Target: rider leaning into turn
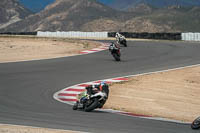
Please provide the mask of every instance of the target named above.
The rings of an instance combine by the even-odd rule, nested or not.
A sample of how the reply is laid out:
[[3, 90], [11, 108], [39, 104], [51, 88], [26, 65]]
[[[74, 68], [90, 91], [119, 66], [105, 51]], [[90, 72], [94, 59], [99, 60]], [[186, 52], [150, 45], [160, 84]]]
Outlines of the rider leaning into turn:
[[86, 87], [86, 89], [89, 95], [94, 94], [99, 91], [104, 91], [107, 95], [107, 97], [109, 93], [108, 84], [106, 82], [102, 81], [103, 82], [99, 82], [101, 83], [97, 85], [93, 85]]
[[78, 95], [77, 99], [78, 99], [80, 103], [82, 103], [90, 96], [98, 92], [99, 91], [103, 91], [107, 94], [107, 98], [109, 94], [109, 89], [108, 84], [105, 83], [107, 82], [100, 82], [100, 84], [96, 85], [90, 85], [85, 88], [87, 90]]
[[109, 47], [109, 51], [120, 49], [120, 47], [118, 43], [117, 44], [113, 42], [112, 42], [110, 46]]

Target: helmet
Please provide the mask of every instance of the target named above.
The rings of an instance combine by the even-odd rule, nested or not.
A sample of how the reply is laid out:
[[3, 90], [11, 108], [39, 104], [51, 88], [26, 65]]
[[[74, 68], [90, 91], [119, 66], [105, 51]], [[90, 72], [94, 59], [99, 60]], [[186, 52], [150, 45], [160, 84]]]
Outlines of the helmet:
[[101, 81], [100, 84], [102, 86], [106, 85], [106, 82], [105, 81]]

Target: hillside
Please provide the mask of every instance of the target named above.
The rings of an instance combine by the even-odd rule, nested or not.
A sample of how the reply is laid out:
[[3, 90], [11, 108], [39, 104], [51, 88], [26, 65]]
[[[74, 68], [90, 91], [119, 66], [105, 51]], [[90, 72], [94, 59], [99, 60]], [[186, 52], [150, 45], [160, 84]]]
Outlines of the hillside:
[[[120, 10], [129, 10], [129, 8], [131, 8], [135, 7], [139, 4], [147, 4], [154, 7], [160, 8], [164, 7], [177, 5], [184, 6], [200, 6], [200, 0], [95, 0], [102, 3], [115, 9]], [[19, 2], [25, 6], [25, 7], [34, 12], [38, 12], [42, 10], [48, 5], [56, 1], [54, 0], [18, 0]]]
[[129, 8], [135, 7], [139, 4], [147, 4], [154, 7], [161, 8], [171, 6], [180, 6], [187, 7], [196, 6], [200, 6], [200, 0], [113, 0], [109, 2], [110, 3], [103, 1], [105, 0], [98, 0], [113, 8], [119, 10], [129, 10]]
[[166, 25], [172, 29], [174, 30], [174, 29], [178, 32], [200, 32], [200, 25], [199, 27], [200, 21], [200, 7], [194, 6], [196, 7], [186, 7], [174, 6], [173, 6], [165, 8], [156, 10], [156, 11], [151, 14], [144, 16], [143, 19], [149, 20], [153, 23], [159, 25], [165, 24]]
[[18, 4], [18, 0], [1, 0], [0, 5], [0, 29], [5, 27], [16, 22], [17, 22], [31, 14], [31, 12], [27, 9], [23, 7], [19, 2]]
[[[56, 0], [54, 3], [48, 6], [42, 11], [36, 14], [31, 16], [26, 19], [15, 24], [5, 29], [7, 31], [29, 31], [48, 30], [52, 31], [65, 30], [88, 30], [83, 26], [90, 22], [94, 20], [103, 19], [117, 20], [124, 19], [128, 19], [125, 17], [130, 17], [122, 14], [124, 14], [124, 13], [117, 11], [114, 10], [97, 2], [90, 0]], [[130, 14], [130, 16], [134, 16], [134, 14]]]
[[11, 25], [3, 29], [0, 29], [0, 31], [56, 31], [116, 31], [139, 32], [190, 32], [200, 32], [200, 27], [199, 25], [200, 21], [200, 7], [191, 7], [171, 6], [163, 8], [157, 8], [153, 7], [148, 4], [139, 4], [136, 6], [129, 9], [129, 12], [115, 10], [111, 8], [93, 0], [56, 0], [55, 2], [48, 6], [42, 11], [36, 14], [31, 15], [25, 19]]

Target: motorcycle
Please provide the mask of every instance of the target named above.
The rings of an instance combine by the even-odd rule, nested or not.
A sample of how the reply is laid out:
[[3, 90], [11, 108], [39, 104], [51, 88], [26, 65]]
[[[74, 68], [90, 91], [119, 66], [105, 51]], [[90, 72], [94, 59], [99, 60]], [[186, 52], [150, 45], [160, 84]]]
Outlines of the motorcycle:
[[126, 37], [122, 37], [118, 39], [117, 38], [117, 42], [125, 47], [127, 47], [127, 42], [125, 38]]
[[93, 111], [93, 110], [98, 108], [102, 108], [106, 101], [108, 97], [106, 93], [101, 91], [98, 92], [90, 96], [88, 95], [82, 99], [84, 99], [81, 104], [80, 100], [79, 102], [78, 100], [73, 106], [73, 110], [77, 110], [79, 109], [83, 110], [87, 112]]
[[197, 118], [192, 122], [191, 127], [193, 129], [199, 129], [200, 127], [200, 117]]
[[116, 61], [120, 61], [121, 59], [120, 60], [121, 55], [120, 48], [112, 45], [116, 45], [114, 43], [110, 45], [109, 50]]

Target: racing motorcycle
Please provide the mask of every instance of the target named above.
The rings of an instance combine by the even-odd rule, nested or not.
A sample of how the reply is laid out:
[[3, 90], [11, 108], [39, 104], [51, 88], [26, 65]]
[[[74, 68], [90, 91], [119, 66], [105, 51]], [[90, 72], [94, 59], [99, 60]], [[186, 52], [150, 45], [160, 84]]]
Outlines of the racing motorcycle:
[[121, 56], [120, 47], [116, 46], [117, 45], [113, 43], [109, 46], [109, 50], [116, 61], [120, 61], [121, 59], [120, 58]]
[[125, 37], [123, 35], [121, 38], [120, 36], [117, 40], [117, 42], [125, 47], [127, 47], [127, 42]]
[[86, 95], [88, 96], [84, 97], [84, 101], [83, 99], [81, 104], [80, 101], [77, 101], [73, 106], [73, 110], [75, 110], [79, 109], [83, 110], [87, 112], [93, 111], [93, 110], [98, 108], [102, 108], [106, 101], [108, 97], [106, 93], [102, 91], [98, 91], [98, 92], [90, 96], [91, 95]]
[[200, 117], [197, 118], [192, 122], [191, 127], [193, 129], [199, 129], [200, 127]]

